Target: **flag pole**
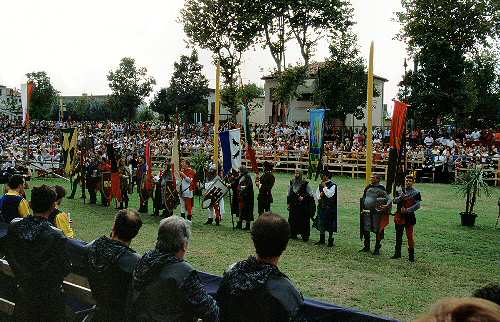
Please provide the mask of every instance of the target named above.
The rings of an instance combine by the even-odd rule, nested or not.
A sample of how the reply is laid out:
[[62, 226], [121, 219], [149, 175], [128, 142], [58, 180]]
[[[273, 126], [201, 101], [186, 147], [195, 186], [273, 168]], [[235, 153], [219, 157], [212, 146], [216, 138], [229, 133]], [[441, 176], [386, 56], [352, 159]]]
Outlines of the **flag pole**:
[[216, 88], [215, 92], [216, 96], [215, 113], [214, 124], [214, 135], [213, 139], [214, 153], [214, 160], [213, 160], [216, 171], [218, 172], [218, 163], [219, 159], [218, 155], [219, 149], [218, 139], [219, 131], [220, 106], [221, 97], [220, 96], [220, 63], [221, 62], [217, 61], [216, 72]]
[[368, 73], [367, 90], [367, 118], [366, 155], [366, 171], [365, 184], [368, 186], [372, 172], [372, 160], [373, 150], [372, 127], [372, 117], [373, 95], [373, 66], [374, 46], [374, 42], [372, 41], [370, 46], [369, 63]]

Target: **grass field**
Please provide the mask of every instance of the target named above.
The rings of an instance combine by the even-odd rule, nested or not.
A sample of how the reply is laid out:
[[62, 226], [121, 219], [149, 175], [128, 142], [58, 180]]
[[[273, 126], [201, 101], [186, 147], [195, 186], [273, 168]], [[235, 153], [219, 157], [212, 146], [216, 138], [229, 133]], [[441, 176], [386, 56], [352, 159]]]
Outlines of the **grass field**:
[[[500, 189], [492, 189], [492, 198], [482, 198], [478, 202], [476, 211], [479, 215], [474, 228], [461, 228], [458, 213], [464, 209], [464, 199], [456, 195], [452, 186], [437, 184], [416, 184], [417, 188], [422, 191], [422, 208], [417, 212], [416, 237], [416, 262], [412, 264], [407, 259], [407, 252], [404, 245], [402, 260], [391, 260], [395, 241], [394, 223], [388, 227], [382, 249], [382, 255], [378, 257], [358, 252], [362, 245], [358, 231], [358, 214], [359, 200], [364, 184], [363, 180], [333, 177], [339, 186], [340, 231], [336, 238], [336, 246], [332, 248], [312, 245], [318, 238], [318, 232], [314, 230], [309, 243], [291, 240], [279, 266], [299, 287], [305, 296], [408, 321], [427, 310], [429, 306], [439, 298], [468, 296], [476, 289], [490, 282], [500, 283], [500, 228], [494, 229], [495, 220], [498, 213], [497, 201]], [[231, 218], [227, 215], [220, 227], [202, 225], [206, 220], [206, 211], [197, 207], [194, 212], [193, 237], [188, 254], [188, 259], [197, 269], [219, 275], [232, 263], [242, 259], [253, 253], [253, 246], [248, 232], [231, 230]], [[101, 235], [108, 235], [113, 222], [114, 208], [84, 205], [80, 199], [64, 201], [63, 208], [71, 213], [77, 238], [89, 241]], [[159, 217], [143, 216], [144, 226], [130, 247], [142, 253], [154, 246]], [[276, 185], [273, 192], [275, 202], [271, 210], [286, 216], [286, 195], [290, 175], [278, 174]], [[62, 184], [62, 179], [33, 180], [32, 184]], [[131, 198], [130, 207], [137, 207], [138, 201], [135, 193]], [[69, 183], [64, 184], [69, 190]], [[229, 209], [228, 201], [225, 210]]]

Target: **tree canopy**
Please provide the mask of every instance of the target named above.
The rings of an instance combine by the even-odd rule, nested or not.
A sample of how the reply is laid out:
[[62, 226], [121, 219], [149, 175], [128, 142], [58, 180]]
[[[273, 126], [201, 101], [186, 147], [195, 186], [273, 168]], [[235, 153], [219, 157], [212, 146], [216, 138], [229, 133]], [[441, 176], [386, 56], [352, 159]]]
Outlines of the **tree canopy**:
[[33, 72], [26, 74], [29, 82], [33, 82], [34, 88], [31, 99], [30, 104], [30, 117], [34, 119], [49, 119], [53, 105], [57, 104], [57, 99], [59, 92], [55, 89], [51, 83], [50, 79], [45, 71], [41, 71], [39, 72]]

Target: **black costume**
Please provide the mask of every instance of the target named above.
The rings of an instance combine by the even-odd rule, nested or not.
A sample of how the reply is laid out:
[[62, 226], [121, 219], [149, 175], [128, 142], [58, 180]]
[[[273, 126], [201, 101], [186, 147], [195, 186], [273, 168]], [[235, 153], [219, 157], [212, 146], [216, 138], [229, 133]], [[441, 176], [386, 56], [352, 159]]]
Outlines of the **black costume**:
[[246, 170], [241, 171], [241, 176], [239, 180], [238, 190], [239, 200], [239, 220], [236, 228], [242, 229], [242, 221], [245, 220], [246, 222], [245, 230], [250, 230], [250, 222], [254, 220], [254, 214], [253, 216], [254, 206], [254, 195], [252, 178]]
[[98, 173], [98, 166], [96, 160], [90, 160], [90, 161], [85, 168], [85, 176], [86, 186], [88, 190], [90, 198], [89, 203], [92, 204], [96, 204], [97, 199], [96, 198], [96, 191], [98, 187], [100, 175]]
[[289, 214], [288, 221], [290, 225], [291, 235], [291, 239], [296, 239], [297, 235], [301, 235], [303, 241], [308, 241], [310, 234], [310, 219], [314, 217], [316, 208], [313, 194], [308, 184], [308, 181], [302, 180], [302, 177], [298, 178], [294, 178], [290, 183], [287, 199]]
[[131, 249], [122, 243], [103, 236], [85, 246], [88, 253], [87, 258], [88, 271], [87, 275], [93, 298], [96, 300], [96, 309], [92, 321], [113, 322], [125, 321], [125, 305], [132, 278], [132, 273], [140, 257]]
[[257, 197], [258, 203], [258, 212], [259, 216], [265, 212], [270, 212], [271, 203], [273, 203], [272, 190], [275, 182], [275, 178], [271, 171], [266, 171], [260, 179], [259, 181], [260, 183], [259, 192]]
[[66, 238], [60, 230], [52, 226], [47, 219], [37, 216], [31, 216], [13, 223], [9, 227], [3, 250], [15, 277], [18, 286], [15, 304], [14, 315], [15, 321], [38, 321], [42, 322], [53, 321], [66, 321], [65, 314], [65, 305], [62, 284], [65, 276], [70, 272], [71, 264], [66, 249]]
[[170, 253], [164, 252], [156, 248], [146, 253], [137, 264], [133, 274], [133, 281], [128, 304], [128, 321], [147, 322], [163, 321], [176, 322], [195, 322], [199, 318], [206, 322], [219, 322], [219, 310], [215, 300], [205, 291], [196, 271], [190, 264], [176, 257]]
[[[373, 255], [380, 255], [381, 242], [384, 237], [384, 230], [389, 222], [390, 207], [392, 203], [390, 196], [388, 195], [384, 186], [380, 184], [370, 184], [365, 187], [362, 198], [360, 200], [360, 238], [364, 240], [364, 247], [361, 251], [366, 252], [370, 252], [370, 232], [376, 233], [376, 243]], [[389, 206], [389, 209], [379, 209], [380, 206]]]
[[279, 271], [277, 267], [270, 264], [259, 263], [254, 256], [237, 263], [225, 273], [217, 293], [217, 302], [219, 303], [221, 314], [221, 322], [277, 322], [304, 321], [301, 317], [303, 302], [303, 298], [301, 294], [295, 287], [285, 274]]
[[82, 199], [86, 199], [85, 188], [86, 190], [85, 175], [85, 170], [83, 165], [81, 162], [81, 157], [79, 158], [77, 157], [75, 162], [76, 162], [74, 169], [71, 174], [71, 193], [68, 199], [74, 199], [78, 186], [78, 184], [81, 184], [81, 197]]
[[238, 189], [239, 183], [239, 176], [237, 172], [233, 170], [232, 170], [228, 176], [232, 194], [231, 197], [231, 215], [236, 215], [236, 217], [239, 217], [239, 193]]
[[315, 244], [320, 245], [325, 243], [325, 232], [329, 232], [328, 246], [332, 248], [334, 240], [333, 233], [337, 232], [338, 226], [337, 193], [338, 195], [337, 185], [329, 179], [327, 181], [319, 185], [317, 192], [318, 206], [317, 208], [316, 227], [320, 232], [320, 241]]

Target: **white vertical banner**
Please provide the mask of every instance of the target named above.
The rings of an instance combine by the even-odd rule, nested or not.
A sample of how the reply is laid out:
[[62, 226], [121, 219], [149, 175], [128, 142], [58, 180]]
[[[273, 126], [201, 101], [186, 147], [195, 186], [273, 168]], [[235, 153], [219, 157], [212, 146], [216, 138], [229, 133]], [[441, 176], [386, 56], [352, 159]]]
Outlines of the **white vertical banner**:
[[28, 112], [28, 86], [25, 82], [25, 84], [21, 84], [21, 95], [22, 115], [22, 124], [23, 126], [26, 125], [27, 118]]

